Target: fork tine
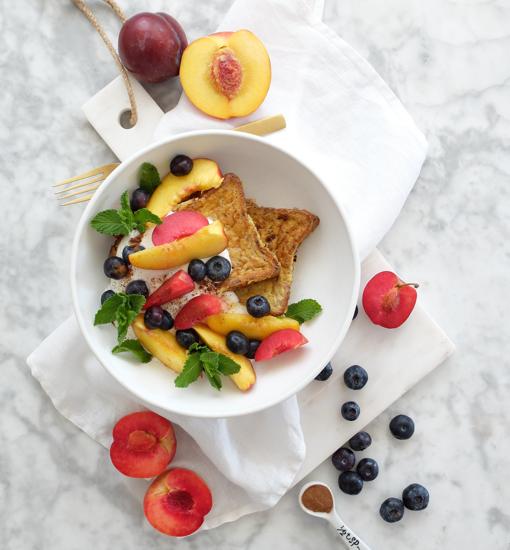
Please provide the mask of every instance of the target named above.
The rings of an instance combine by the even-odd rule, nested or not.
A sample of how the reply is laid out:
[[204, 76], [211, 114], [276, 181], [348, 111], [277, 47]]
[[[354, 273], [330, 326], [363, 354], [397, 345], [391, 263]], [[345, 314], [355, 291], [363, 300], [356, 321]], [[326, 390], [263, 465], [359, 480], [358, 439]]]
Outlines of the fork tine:
[[52, 186], [57, 187], [71, 183], [83, 179], [100, 174], [104, 174], [104, 178], [108, 175], [117, 167], [119, 163], [110, 163], [93, 169], [89, 171], [84, 173], [62, 181], [57, 183]]
[[97, 190], [100, 185], [100, 183], [96, 185], [95, 186], [84, 189], [78, 189], [68, 193], [62, 195], [58, 197], [56, 197], [60, 200], [66, 199], [71, 197], [74, 196], [89, 192], [93, 192], [93, 191]]
[[58, 190], [55, 191], [55, 194], [58, 195], [72, 190], [81, 188], [105, 179], [105, 176], [102, 174], [97, 175], [97, 176], [82, 183], [80, 183]]
[[61, 203], [60, 206], [68, 206], [70, 205], [88, 201], [89, 200], [93, 197], [93, 194], [92, 194], [81, 197], [67, 202], [65, 203]]

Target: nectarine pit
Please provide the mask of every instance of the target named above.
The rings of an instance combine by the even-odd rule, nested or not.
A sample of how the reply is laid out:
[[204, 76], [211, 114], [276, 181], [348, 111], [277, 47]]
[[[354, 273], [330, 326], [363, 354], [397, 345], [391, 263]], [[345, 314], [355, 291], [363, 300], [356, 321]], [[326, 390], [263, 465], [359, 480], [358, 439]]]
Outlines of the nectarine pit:
[[234, 98], [239, 91], [242, 82], [243, 70], [241, 65], [233, 50], [227, 47], [221, 47], [215, 54], [211, 64], [211, 76], [214, 83], [219, 92], [225, 96], [230, 100]]
[[157, 438], [152, 434], [143, 430], [135, 430], [130, 433], [128, 437], [127, 446], [130, 450], [140, 452], [146, 452], [152, 449], [157, 442]]
[[389, 312], [394, 311], [398, 307], [400, 300], [400, 288], [407, 286], [411, 286], [417, 288], [420, 286], [416, 283], [398, 283], [393, 287], [383, 296], [382, 300], [381, 307], [385, 312]]
[[189, 492], [182, 490], [176, 490], [168, 493], [166, 500], [167, 505], [171, 511], [187, 511], [192, 509], [194, 505], [194, 501], [192, 497]]

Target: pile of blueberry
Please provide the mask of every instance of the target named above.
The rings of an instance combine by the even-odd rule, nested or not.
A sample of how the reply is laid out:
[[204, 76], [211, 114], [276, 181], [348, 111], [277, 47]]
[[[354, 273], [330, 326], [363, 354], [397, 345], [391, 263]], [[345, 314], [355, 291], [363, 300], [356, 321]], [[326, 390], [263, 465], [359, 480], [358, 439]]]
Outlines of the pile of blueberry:
[[[351, 495], [357, 495], [362, 491], [364, 482], [372, 481], [377, 478], [379, 471], [378, 463], [373, 458], [364, 458], [359, 461], [354, 470], [356, 459], [354, 451], [363, 451], [371, 445], [372, 441], [371, 436], [364, 430], [354, 435], [348, 442], [348, 447], [342, 447], [335, 451], [331, 457], [334, 467], [341, 472], [338, 479], [339, 488], [345, 493]], [[393, 523], [402, 519], [405, 508], [415, 511], [424, 510], [429, 504], [429, 494], [426, 488], [414, 482], [403, 490], [402, 499], [392, 497], [387, 499], [381, 504], [379, 512], [382, 518], [389, 523]], [[413, 420], [408, 416], [401, 414], [394, 417], [389, 424], [390, 431], [394, 437], [400, 440], [406, 440], [412, 437], [415, 429]], [[346, 369], [343, 376], [345, 384], [350, 390], [361, 390], [368, 383], [368, 373], [364, 368], [358, 365], [353, 365]], [[348, 401], [341, 406], [341, 415], [345, 420], [354, 421], [360, 416], [360, 406], [355, 401]], [[317, 375], [316, 380], [325, 381], [333, 374], [333, 365], [329, 364]], [[353, 319], [357, 316], [358, 308], [356, 308]]]

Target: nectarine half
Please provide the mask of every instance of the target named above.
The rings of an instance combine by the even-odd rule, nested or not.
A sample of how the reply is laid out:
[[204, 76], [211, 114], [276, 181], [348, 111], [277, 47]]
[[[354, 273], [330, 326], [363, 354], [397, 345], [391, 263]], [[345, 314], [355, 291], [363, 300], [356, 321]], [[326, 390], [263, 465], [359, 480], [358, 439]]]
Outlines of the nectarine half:
[[199, 109], [209, 115], [222, 119], [245, 116], [256, 110], [266, 97], [271, 82], [271, 68], [269, 56], [262, 42], [249, 30], [240, 30], [236, 32], [216, 33], [196, 40], [189, 45], [184, 52], [181, 60], [180, 77], [183, 89], [189, 100]]
[[212, 507], [212, 496], [208, 487], [201, 477], [192, 471], [184, 468], [176, 468], [164, 472], [151, 483], [144, 497], [144, 512], [147, 519], [152, 526], [159, 531], [170, 536], [179, 537], [190, 535], [202, 525], [204, 516], [208, 514]]
[[176, 450], [176, 440], [173, 427], [170, 421], [151, 411], [143, 411], [130, 414], [120, 419], [116, 424], [113, 430], [113, 442], [110, 449], [110, 457], [113, 464], [120, 472], [127, 476], [137, 478], [147, 478], [159, 475], [168, 465], [174, 457]]

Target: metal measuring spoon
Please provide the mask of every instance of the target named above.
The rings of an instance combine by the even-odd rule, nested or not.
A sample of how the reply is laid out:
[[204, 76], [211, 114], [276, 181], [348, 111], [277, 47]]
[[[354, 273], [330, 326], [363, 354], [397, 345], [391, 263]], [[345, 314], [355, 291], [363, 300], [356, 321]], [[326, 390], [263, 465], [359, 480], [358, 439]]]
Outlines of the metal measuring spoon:
[[[352, 550], [370, 550], [369, 546], [358, 537], [345, 523], [339, 516], [335, 509], [335, 503], [333, 494], [329, 486], [321, 482], [314, 481], [304, 485], [301, 490], [299, 496], [299, 503], [302, 509], [307, 513], [313, 516], [327, 520], [335, 529], [337, 533], [341, 538], [346, 547]], [[303, 494], [313, 486], [322, 486], [330, 493], [332, 506], [329, 512], [322, 512], [314, 511], [306, 507], [303, 503]]]

